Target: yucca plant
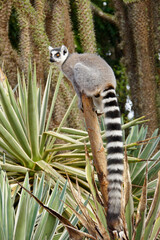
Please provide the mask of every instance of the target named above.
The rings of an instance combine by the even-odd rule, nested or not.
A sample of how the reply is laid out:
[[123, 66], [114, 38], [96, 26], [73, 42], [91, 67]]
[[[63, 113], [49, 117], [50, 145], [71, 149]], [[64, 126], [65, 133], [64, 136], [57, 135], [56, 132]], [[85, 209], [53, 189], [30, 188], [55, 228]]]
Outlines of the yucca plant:
[[[0, 239], [3, 240], [26, 240], [51, 239], [55, 239], [52, 237], [56, 237], [57, 232], [57, 228], [60, 222], [54, 217], [42, 209], [40, 207], [38, 203], [24, 190], [22, 190], [19, 196], [18, 203], [17, 202], [17, 197], [16, 197], [19, 192], [19, 188], [17, 186], [12, 197], [11, 188], [9, 184], [6, 173], [2, 170], [0, 170], [0, 226]], [[61, 215], [64, 210], [64, 203], [66, 194], [66, 190], [67, 182], [66, 183], [60, 192], [59, 187], [58, 181], [52, 191], [51, 190], [50, 185], [46, 183], [43, 173], [41, 177], [35, 175], [33, 184], [34, 185], [30, 186], [29, 181], [29, 176], [27, 172], [23, 185], [23, 186], [30, 191], [31, 186], [32, 187], [33, 193], [39, 200], [45, 202], [43, 203], [55, 210]]]
[[129, 159], [129, 165], [132, 185], [133, 193], [135, 200], [139, 198], [140, 197], [142, 192], [142, 188], [146, 175], [146, 164], [148, 164], [148, 185], [147, 183], [148, 193], [149, 197], [153, 196], [154, 190], [157, 183], [157, 175], [160, 169], [160, 150], [157, 150], [158, 145], [160, 141], [160, 137], [158, 133], [158, 129], [154, 131], [154, 132], [151, 137], [147, 139], [147, 127], [142, 126], [141, 128], [137, 125], [138, 126], [133, 126], [130, 131], [130, 133], [126, 139], [126, 146], [128, 146], [127, 151], [127, 155], [133, 157], [138, 160], [133, 160]]
[[[156, 186], [155, 188], [153, 184], [151, 190], [148, 185], [151, 185], [148, 180], [149, 178], [148, 169], [148, 165], [146, 162], [145, 173], [144, 182], [143, 186], [141, 190], [141, 197], [135, 199], [134, 195], [132, 195], [132, 190], [131, 179], [130, 179], [128, 163], [126, 161], [125, 182], [125, 189], [124, 193], [125, 197], [125, 214], [127, 226], [128, 238], [131, 240], [139, 240], [143, 239], [150, 240], [156, 240], [159, 233], [160, 233], [159, 221], [160, 211], [159, 213], [160, 205], [160, 170], [158, 173], [158, 177], [156, 177]], [[152, 191], [153, 194], [150, 200], [148, 197], [148, 193], [150, 190]], [[137, 206], [137, 199], [138, 201], [138, 207], [134, 207], [134, 205]], [[151, 199], [152, 201], [151, 205], [150, 203]]]
[[[91, 239], [104, 239], [108, 240], [113, 239], [124, 239], [139, 240], [143, 239], [148, 240], [154, 240], [158, 235], [160, 231], [159, 223], [159, 219], [160, 213], [159, 214], [160, 200], [160, 171], [158, 174], [158, 179], [156, 187], [155, 192], [151, 206], [147, 205], [147, 194], [148, 172], [148, 167], [146, 163], [146, 173], [142, 190], [141, 198], [139, 200], [138, 208], [133, 207], [134, 198], [132, 196], [132, 189], [128, 163], [127, 159], [127, 155], [125, 155], [125, 163], [124, 186], [124, 210], [123, 220], [124, 226], [124, 232], [121, 233], [119, 238], [115, 231], [115, 236], [111, 237], [110, 236], [107, 228], [107, 224], [105, 214], [105, 210], [102, 204], [101, 196], [97, 190], [96, 183], [94, 180], [94, 169], [89, 158], [89, 156], [86, 151], [86, 175], [92, 194], [92, 198], [89, 198], [87, 202], [89, 201], [90, 209], [85, 206], [78, 183], [76, 183], [77, 189], [74, 188], [70, 180], [68, 179], [72, 193], [76, 202], [80, 209], [81, 213], [73, 208], [72, 206], [67, 205], [73, 212], [75, 216], [73, 216], [68, 220], [55, 210], [54, 210], [43, 205], [39, 199], [34, 196], [38, 194], [34, 190], [32, 195], [24, 182], [23, 189], [29, 193], [28, 198], [30, 194], [43, 208], [47, 210], [50, 215], [50, 225], [52, 225], [52, 221], [55, 223], [53, 216], [60, 220], [63, 223], [67, 230], [63, 230], [62, 232], [57, 230], [57, 234], [53, 239], [58, 239], [62, 240], [66, 239], [71, 239], [80, 240], [84, 238], [84, 236]], [[78, 218], [82, 225], [81, 231], [74, 227], [78, 222]], [[43, 239], [44, 236], [40, 235], [39, 239]], [[3, 183], [5, 182], [3, 178]], [[32, 239], [37, 239], [33, 237]], [[56, 204], [56, 200], [54, 203]], [[40, 222], [40, 226], [42, 226]]]
[[[78, 222], [78, 219], [73, 213], [68, 221], [62, 214], [65, 210], [64, 205], [66, 197], [67, 181], [62, 189], [58, 182], [57, 182], [53, 190], [51, 190], [50, 185], [46, 182], [44, 173], [40, 177], [39, 175], [35, 175], [33, 184], [31, 186], [29, 182], [29, 176], [27, 172], [22, 186], [19, 182], [10, 185], [6, 174], [1, 168], [0, 173], [0, 239], [3, 240], [45, 240], [43, 239], [52, 240], [59, 240], [57, 239], [65, 240], [71, 237], [74, 239], [81, 239], [85, 236], [86, 237], [93, 237], [87, 233], [86, 234], [83, 227], [81, 232], [76, 226]], [[75, 213], [80, 214], [79, 207]], [[87, 204], [88, 200], [84, 201], [84, 206]], [[12, 194], [11, 190], [11, 185], [14, 190]], [[65, 231], [63, 225], [66, 227], [68, 232]], [[20, 194], [20, 186], [22, 190]], [[17, 194], [19, 197], [17, 202]], [[31, 187], [33, 193], [31, 193]]]
[[[10, 172], [15, 175], [23, 174], [30, 170], [33, 173], [43, 167], [51, 169], [49, 164], [51, 155], [47, 148], [52, 148], [56, 139], [46, 134], [46, 132], [49, 128], [50, 123], [58, 91], [62, 77], [62, 74], [60, 74], [54, 94], [51, 106], [50, 107], [49, 113], [47, 113], [48, 109], [48, 100], [50, 88], [52, 72], [52, 69], [50, 69], [43, 96], [41, 88], [37, 88], [36, 69], [35, 65], [32, 73], [32, 68], [30, 64], [28, 75], [28, 87], [24, 78], [24, 76], [20, 78], [20, 73], [18, 73], [18, 85], [17, 90], [12, 90], [7, 80], [0, 83], [0, 146], [1, 164], [2, 168]], [[66, 112], [57, 132], [59, 132], [70, 112], [75, 102], [76, 98], [75, 96], [69, 108]], [[54, 173], [56, 179], [59, 177], [65, 181], [62, 177]], [[5, 164], [3, 161], [3, 153], [5, 153]]]

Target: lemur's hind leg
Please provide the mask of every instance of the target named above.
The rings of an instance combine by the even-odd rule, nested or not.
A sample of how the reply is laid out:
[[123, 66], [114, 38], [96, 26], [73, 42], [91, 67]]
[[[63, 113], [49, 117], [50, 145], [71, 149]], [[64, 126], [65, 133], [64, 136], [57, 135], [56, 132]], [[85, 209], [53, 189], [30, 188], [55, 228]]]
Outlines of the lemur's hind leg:
[[97, 114], [98, 115], [102, 115], [103, 113], [103, 109], [102, 98], [100, 94], [98, 94], [92, 97], [94, 106], [94, 109]]

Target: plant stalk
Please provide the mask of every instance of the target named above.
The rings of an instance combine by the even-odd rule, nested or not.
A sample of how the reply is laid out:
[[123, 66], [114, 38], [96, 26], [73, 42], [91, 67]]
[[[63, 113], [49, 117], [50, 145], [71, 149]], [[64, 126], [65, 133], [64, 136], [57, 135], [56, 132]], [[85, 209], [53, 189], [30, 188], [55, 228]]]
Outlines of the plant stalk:
[[103, 200], [104, 202], [105, 211], [107, 211], [108, 196], [107, 191], [107, 184], [108, 186], [107, 177], [107, 163], [106, 159], [105, 150], [103, 146], [103, 143], [101, 135], [98, 121], [96, 113], [93, 110], [93, 104], [92, 99], [83, 94], [82, 96], [83, 108], [84, 112], [84, 116], [89, 137], [93, 156], [94, 165], [96, 169], [99, 181], [101, 191]]

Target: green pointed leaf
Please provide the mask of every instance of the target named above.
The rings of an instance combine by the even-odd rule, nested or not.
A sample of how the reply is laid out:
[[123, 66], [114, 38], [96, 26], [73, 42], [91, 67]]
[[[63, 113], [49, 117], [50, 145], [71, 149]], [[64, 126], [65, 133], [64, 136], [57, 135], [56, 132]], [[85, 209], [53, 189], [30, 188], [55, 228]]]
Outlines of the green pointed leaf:
[[160, 160], [159, 162], [160, 156], [160, 150], [151, 158], [154, 160], [152, 165], [149, 169], [148, 174], [148, 178], [149, 180], [153, 178], [154, 175], [158, 175], [157, 174], [160, 168]]
[[[40, 237], [41, 235], [41, 239], [44, 239], [44, 233], [47, 233], [46, 230], [48, 222], [48, 220], [51, 221], [52, 228], [54, 225], [56, 220], [55, 218], [51, 216], [49, 218], [49, 213], [45, 211], [44, 211], [42, 215], [40, 224], [38, 226], [34, 235], [34, 240], [38, 240]], [[57, 198], [58, 192], [58, 181], [57, 184], [56, 184], [48, 201], [47, 206], [50, 207], [52, 206], [53, 208], [53, 202], [55, 205], [56, 208], [57, 206], [57, 201], [58, 203], [56, 196]], [[50, 223], [48, 227], [48, 230], [50, 230]], [[46, 237], [49, 239], [49, 236]], [[54, 201], [55, 199], [55, 203]]]
[[23, 167], [19, 165], [15, 165], [6, 163], [5, 164], [0, 161], [0, 165], [3, 171], [4, 170], [8, 172], [18, 173], [25, 174], [29, 171], [30, 171], [30, 169]]
[[153, 240], [158, 239], [158, 236], [160, 232], [160, 211], [158, 215], [158, 216], [154, 224], [152, 232], [150, 237], [149, 240]]
[[20, 122], [24, 132], [26, 136], [27, 136], [25, 127], [24, 122], [18, 107], [17, 104], [15, 96], [13, 90], [12, 90], [10, 85], [9, 84], [8, 80], [7, 79], [7, 84], [8, 92], [11, 104]]
[[46, 84], [44, 93], [42, 102], [41, 106], [40, 117], [40, 136], [44, 131], [46, 119], [47, 110], [48, 102], [50, 88], [51, 80], [52, 72], [52, 68], [50, 68]]
[[[56, 157], [63, 158], [81, 158], [85, 159], [85, 153], [61, 153], [63, 154], [58, 154], [52, 158], [58, 158]], [[90, 152], [89, 156], [92, 158], [92, 154]]]
[[[75, 104], [77, 99], [77, 95], [75, 95], [72, 100], [63, 118], [61, 122], [58, 127], [56, 132], [59, 133], [60, 132], [62, 127], [66, 121], [66, 120], [68, 117], [72, 109]], [[50, 143], [49, 145], [48, 143], [48, 148], [51, 148], [53, 145], [56, 139], [57, 138], [53, 138]]]
[[72, 100], [63, 118], [61, 122], [58, 127], [56, 132], [58, 133], [62, 130], [61, 129], [69, 115], [72, 109], [75, 104], [77, 99], [77, 96], [76, 93]]
[[53, 162], [51, 165], [56, 168], [62, 171], [64, 171], [64, 173], [68, 172], [66, 173], [74, 175], [80, 177], [81, 177], [85, 179], [86, 177], [86, 175], [84, 169], [77, 168], [70, 166], [65, 165], [57, 162]]
[[[7, 131], [1, 124], [0, 127], [0, 136], [3, 140], [9, 147], [14, 153], [15, 156], [18, 156], [19, 160], [22, 161], [23, 161], [23, 165], [26, 166], [30, 167], [31, 169], [33, 166], [33, 162], [31, 160], [21, 147], [19, 143], [16, 142], [16, 141], [8, 131], [7, 133]], [[0, 143], [2, 143], [1, 141]]]
[[[26, 239], [31, 239], [32, 232], [33, 232], [37, 216], [39, 208], [40, 207], [38, 203], [32, 198], [31, 198], [29, 202], [29, 205], [30, 207], [28, 211], [29, 211], [28, 218], [27, 230]], [[40, 184], [39, 182], [38, 187], [36, 187], [38, 180], [38, 178], [36, 178], [36, 184], [34, 181], [34, 188], [33, 186], [34, 195], [40, 200], [41, 200], [43, 192], [44, 178], [44, 174], [42, 174], [42, 176], [40, 180]]]
[[[27, 230], [28, 232], [27, 225], [28, 214], [29, 202], [29, 197], [30, 197], [27, 192], [23, 189], [21, 195], [17, 210], [15, 220], [14, 237], [14, 239], [19, 240], [26, 240]], [[29, 183], [29, 178], [27, 173], [25, 179], [23, 186], [27, 189], [30, 190]]]
[[[57, 97], [57, 96], [59, 89], [61, 81], [63, 76], [62, 72], [60, 72], [56, 86], [52, 101], [50, 109], [49, 114], [46, 125], [45, 130], [46, 131], [48, 131], [49, 127], [53, 112], [55, 104]], [[46, 140], [47, 137], [44, 133], [42, 136], [40, 147], [40, 154], [44, 153], [43, 152], [44, 147]], [[51, 72], [51, 69], [50, 70]]]
[[48, 131], [49, 126], [51, 119], [53, 111], [57, 97], [61, 81], [63, 77], [63, 73], [61, 72], [60, 72], [57, 83], [53, 97], [50, 110], [49, 115], [47, 122], [45, 131]]
[[138, 122], [145, 118], [145, 116], [142, 116], [142, 117], [132, 120], [127, 123], [122, 125], [122, 130], [124, 130], [134, 125], [134, 124], [138, 124], [136, 123]]
[[68, 137], [67, 135], [61, 134], [53, 131], [49, 131], [47, 132], [46, 133], [46, 134], [54, 137], [65, 141], [71, 143], [79, 144], [81, 143], [77, 140], [73, 140], [75, 139]]
[[28, 84], [28, 118], [29, 132], [29, 136], [31, 147], [32, 159], [33, 161], [37, 161], [40, 159], [39, 148], [39, 138], [38, 119], [38, 115], [37, 98], [36, 79], [35, 73], [36, 75], [36, 69], [34, 69], [34, 76], [32, 80], [32, 70], [30, 65]]
[[62, 176], [62, 175], [57, 172], [59, 171], [56, 171], [53, 167], [52, 169], [51, 165], [46, 162], [42, 160], [37, 162], [36, 161], [37, 166], [38, 166], [46, 173], [52, 176], [53, 180], [54, 178], [56, 182], [58, 178], [61, 184], [62, 183], [64, 185], [66, 181], [67, 180], [63, 177]]
[[[52, 148], [54, 149], [48, 149], [47, 152], [52, 152], [56, 151], [56, 152], [64, 150], [73, 150], [77, 149], [82, 150], [80, 149], [84, 150], [84, 143], [80, 143], [82, 144], [62, 144], [64, 145], [57, 147]], [[85, 145], [89, 148], [91, 148], [90, 143], [88, 143]]]
[[29, 144], [21, 124], [18, 117], [17, 117], [16, 113], [13, 108], [9, 100], [9, 98], [5, 93], [5, 92], [1, 83], [0, 84], [0, 98], [3, 109], [4, 110], [8, 120], [19, 142], [26, 153], [29, 157], [31, 154], [31, 152]]
[[14, 212], [12, 200], [11, 195], [11, 190], [9, 185], [8, 180], [4, 171], [0, 170], [0, 224], [1, 226], [0, 233], [1, 231], [0, 235], [4, 240], [7, 239], [13, 239], [13, 235], [14, 219]]
[[[5, 143], [2, 138], [1, 136], [0, 141], [0, 146], [3, 152], [6, 152], [6, 155], [11, 155], [12, 157], [12, 161], [15, 161], [17, 163], [21, 163], [19, 164], [24, 165], [24, 162], [22, 158], [21, 160], [21, 157], [14, 152], [14, 149], [13, 152], [9, 146], [8, 146], [7, 142]], [[16, 161], [15, 160], [16, 158]]]
[[27, 123], [27, 99], [26, 88], [26, 84], [24, 78], [23, 81], [23, 87], [22, 85], [21, 76], [20, 78], [20, 73], [18, 72], [17, 74], [18, 84], [19, 100], [19, 104], [21, 108], [21, 110], [23, 117], [25, 123]]
[[88, 133], [85, 131], [77, 129], [72, 128], [63, 127], [61, 128], [61, 132], [63, 132], [69, 134], [78, 135], [82, 137], [83, 136], [88, 136]]
[[159, 170], [158, 176], [158, 180], [157, 185], [154, 196], [149, 212], [147, 216], [146, 224], [145, 227], [145, 231], [143, 237], [144, 239], [148, 239], [153, 227], [153, 224], [156, 218], [158, 209], [159, 209], [160, 205], [160, 172]]
[[8, 120], [4, 114], [4, 113], [0, 108], [0, 122], [9, 133], [17, 140], [16, 136], [9, 122], [8, 121]]
[[146, 217], [147, 205], [147, 191], [148, 175], [148, 167], [147, 167], [145, 180], [143, 185], [141, 198], [140, 199], [137, 211], [136, 221], [135, 234], [135, 238], [133, 239], [137, 240], [141, 239], [143, 232], [144, 234], [144, 229]]
[[125, 219], [127, 226], [129, 240], [133, 239], [132, 238], [133, 230], [133, 224], [132, 226], [133, 221], [134, 209], [133, 203], [132, 190], [131, 180], [129, 172], [129, 168], [127, 154], [125, 150], [124, 167], [124, 209]]

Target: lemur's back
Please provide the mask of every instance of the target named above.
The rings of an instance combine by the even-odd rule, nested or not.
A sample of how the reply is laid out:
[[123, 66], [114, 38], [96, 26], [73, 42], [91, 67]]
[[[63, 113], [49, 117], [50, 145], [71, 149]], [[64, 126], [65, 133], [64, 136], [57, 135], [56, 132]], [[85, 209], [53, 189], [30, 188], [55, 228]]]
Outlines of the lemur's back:
[[73, 77], [73, 70], [74, 68], [77, 63], [81, 63], [85, 66], [89, 68], [93, 73], [93, 70], [99, 71], [100, 84], [101, 86], [107, 84], [105, 83], [111, 84], [115, 89], [116, 85], [116, 80], [112, 69], [102, 58], [95, 54], [83, 53], [85, 54], [72, 53], [63, 64], [61, 68], [64, 73], [69, 79]]

